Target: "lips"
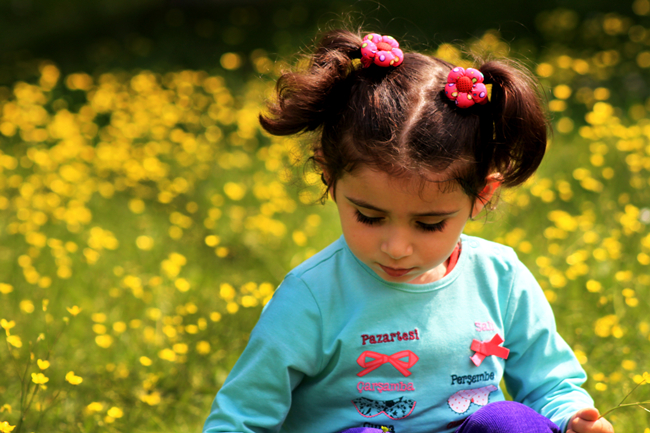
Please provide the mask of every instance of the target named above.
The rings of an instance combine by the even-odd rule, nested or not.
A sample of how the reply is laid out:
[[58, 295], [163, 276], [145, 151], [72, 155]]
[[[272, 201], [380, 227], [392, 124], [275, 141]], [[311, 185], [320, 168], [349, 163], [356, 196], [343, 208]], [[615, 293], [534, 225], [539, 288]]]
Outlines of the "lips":
[[406, 274], [415, 268], [402, 269], [404, 268], [392, 268], [381, 265], [379, 265], [385, 273], [393, 277], [400, 277]]

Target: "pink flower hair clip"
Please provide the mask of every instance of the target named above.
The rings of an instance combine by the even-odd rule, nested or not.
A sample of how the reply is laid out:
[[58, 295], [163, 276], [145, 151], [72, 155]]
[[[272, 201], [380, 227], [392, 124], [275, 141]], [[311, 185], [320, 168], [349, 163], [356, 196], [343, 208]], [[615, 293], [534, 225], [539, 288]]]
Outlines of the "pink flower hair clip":
[[484, 104], [488, 102], [487, 88], [483, 83], [484, 77], [482, 73], [476, 69], [472, 68], [464, 69], [461, 67], [455, 67], [449, 72], [447, 83], [445, 87], [445, 93], [449, 99], [454, 100], [458, 107], [463, 108], [468, 108], [472, 106], [476, 103], [480, 104]]
[[381, 67], [396, 66], [400, 65], [403, 61], [404, 55], [401, 49], [399, 49], [399, 44], [393, 37], [372, 33], [364, 36], [361, 48], [362, 55], [361, 62], [366, 69], [373, 63]]

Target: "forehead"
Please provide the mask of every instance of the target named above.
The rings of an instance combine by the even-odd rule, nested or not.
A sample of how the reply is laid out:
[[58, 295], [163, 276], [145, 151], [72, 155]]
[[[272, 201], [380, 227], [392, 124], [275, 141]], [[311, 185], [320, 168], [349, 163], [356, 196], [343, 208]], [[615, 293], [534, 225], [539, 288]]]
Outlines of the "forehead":
[[456, 180], [450, 179], [449, 175], [444, 173], [428, 172], [424, 175], [394, 176], [382, 171], [373, 170], [366, 167], [362, 167], [352, 173], [347, 173], [339, 180], [341, 192], [350, 197], [360, 199], [382, 208], [407, 207], [411, 209], [419, 210], [423, 206], [430, 208], [437, 203], [449, 206], [460, 201], [469, 201], [469, 197], [465, 194]]
[[432, 194], [453, 192], [461, 189], [460, 185], [451, 173], [454, 171], [446, 169], [444, 173], [428, 170], [422, 173], [411, 173], [403, 172], [396, 175], [379, 170], [375, 170], [367, 167], [360, 167], [352, 173], [345, 173], [342, 179], [348, 180], [360, 185], [365, 184], [369, 186], [376, 185], [389, 186], [393, 190], [400, 190], [405, 193], [409, 194], [418, 193]]

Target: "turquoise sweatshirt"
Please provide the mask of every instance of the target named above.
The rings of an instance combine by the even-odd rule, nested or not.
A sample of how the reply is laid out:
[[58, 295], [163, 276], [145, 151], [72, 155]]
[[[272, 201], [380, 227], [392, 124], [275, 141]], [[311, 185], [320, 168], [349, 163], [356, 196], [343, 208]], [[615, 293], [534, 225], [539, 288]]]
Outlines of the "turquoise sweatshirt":
[[557, 333], [552, 310], [534, 277], [509, 247], [463, 235], [462, 251], [454, 270], [438, 281], [420, 285], [387, 282], [354, 256], [342, 237], [289, 273], [265, 308], [247, 346], [216, 397], [203, 432], [240, 432], [335, 433], [350, 427], [385, 426], [397, 433], [453, 432], [461, 421], [487, 403], [504, 400], [502, 378], [511, 397], [549, 418], [564, 430], [571, 415], [581, 408], [594, 406], [591, 397], [580, 387], [587, 377], [567, 343]]

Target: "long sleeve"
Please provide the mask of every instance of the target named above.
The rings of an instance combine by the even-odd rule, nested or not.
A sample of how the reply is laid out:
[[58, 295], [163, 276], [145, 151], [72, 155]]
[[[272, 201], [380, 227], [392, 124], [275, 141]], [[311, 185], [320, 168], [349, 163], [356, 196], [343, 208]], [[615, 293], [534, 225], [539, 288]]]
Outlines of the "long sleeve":
[[507, 388], [514, 399], [534, 409], [554, 422], [564, 431], [571, 416], [579, 409], [593, 406], [593, 401], [586, 391], [579, 387], [586, 381], [586, 375], [569, 346], [557, 332], [554, 317], [550, 306], [534, 277], [524, 265], [520, 263], [516, 269], [517, 274], [514, 280], [506, 313], [506, 333], [504, 346], [511, 350], [506, 363], [504, 376]]
[[252, 332], [247, 346], [216, 397], [203, 429], [204, 433], [219, 432], [275, 432], [279, 430], [291, 406], [292, 392], [305, 376], [312, 376], [318, 373], [321, 367], [321, 314], [309, 288], [299, 279], [290, 274], [285, 279], [263, 311], [259, 321]]

